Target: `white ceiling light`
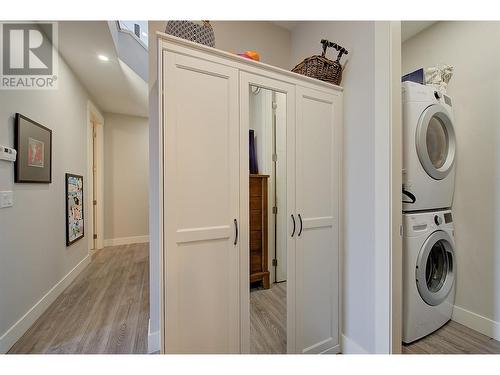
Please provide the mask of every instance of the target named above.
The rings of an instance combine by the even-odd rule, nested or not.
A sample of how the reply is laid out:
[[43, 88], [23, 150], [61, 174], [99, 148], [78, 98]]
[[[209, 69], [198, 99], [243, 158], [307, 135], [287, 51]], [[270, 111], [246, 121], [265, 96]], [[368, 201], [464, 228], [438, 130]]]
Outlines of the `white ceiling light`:
[[98, 58], [102, 61], [106, 61], [105, 62], [109, 61], [109, 58], [107, 56], [100, 54], [99, 56], [98, 54]]

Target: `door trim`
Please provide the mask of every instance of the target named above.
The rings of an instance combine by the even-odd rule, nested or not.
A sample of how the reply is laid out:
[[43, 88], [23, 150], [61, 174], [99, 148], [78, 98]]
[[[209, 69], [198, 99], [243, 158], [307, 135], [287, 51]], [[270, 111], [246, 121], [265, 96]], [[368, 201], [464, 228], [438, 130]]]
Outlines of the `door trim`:
[[402, 175], [402, 125], [401, 84], [401, 21], [376, 21], [375, 26], [375, 151], [375, 197], [375, 248], [375, 273], [374, 288], [375, 292], [374, 311], [375, 338], [373, 353], [401, 353], [402, 321], [402, 208], [401, 197]]
[[[240, 282], [241, 297], [240, 301], [241, 325], [241, 353], [250, 353], [250, 302], [249, 279], [249, 218], [249, 190], [248, 170], [249, 166], [248, 137], [248, 132], [250, 128], [249, 119], [249, 86], [253, 85], [283, 93], [287, 95], [287, 206], [288, 218], [294, 211], [295, 207], [290, 204], [290, 197], [295, 196], [294, 185], [290, 182], [294, 181], [293, 170], [294, 166], [289, 165], [289, 151], [291, 147], [295, 147], [295, 133], [289, 129], [295, 129], [295, 86], [287, 83], [263, 76], [240, 71], [240, 182], [240, 212], [241, 228], [247, 230], [241, 230]], [[287, 353], [295, 353], [295, 250], [292, 239], [288, 236], [287, 253], [287, 291], [286, 295], [287, 303]]]
[[98, 250], [104, 248], [104, 173], [103, 169], [104, 151], [104, 118], [96, 106], [89, 100], [87, 103], [87, 175], [86, 186], [87, 192], [92, 192], [92, 194], [87, 194], [87, 200], [86, 209], [88, 213], [92, 213], [94, 208], [93, 205], [93, 185], [94, 185], [92, 168], [93, 164], [93, 122], [96, 126], [96, 134], [97, 144], [95, 149], [96, 155], [96, 160], [98, 177], [96, 183], [96, 188], [98, 197], [98, 202], [96, 211], [97, 225], [96, 229], [98, 236], [95, 242], [95, 249], [93, 245], [93, 238], [94, 230], [93, 215], [86, 215], [90, 236], [89, 235], [88, 247], [89, 255], [93, 255]]

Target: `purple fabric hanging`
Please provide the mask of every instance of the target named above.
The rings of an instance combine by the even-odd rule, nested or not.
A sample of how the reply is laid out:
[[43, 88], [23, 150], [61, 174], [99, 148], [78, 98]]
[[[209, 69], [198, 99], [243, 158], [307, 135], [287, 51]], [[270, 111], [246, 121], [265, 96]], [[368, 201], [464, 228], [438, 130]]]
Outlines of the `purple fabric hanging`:
[[258, 174], [258, 170], [257, 157], [255, 147], [255, 141], [254, 130], [250, 129], [249, 132], [249, 168], [250, 174]]

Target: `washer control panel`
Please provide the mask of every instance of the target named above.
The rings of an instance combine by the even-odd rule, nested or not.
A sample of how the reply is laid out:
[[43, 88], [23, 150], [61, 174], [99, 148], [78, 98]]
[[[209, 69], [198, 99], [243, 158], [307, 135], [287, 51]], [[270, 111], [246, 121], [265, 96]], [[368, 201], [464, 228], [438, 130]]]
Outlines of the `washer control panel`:
[[449, 229], [453, 230], [452, 210], [443, 210], [441, 211], [428, 212], [406, 213], [403, 214], [403, 222], [404, 226], [403, 231], [405, 237], [409, 237], [426, 236], [430, 232], [437, 230], [444, 230]]
[[434, 221], [437, 226], [441, 225], [443, 221], [442, 217], [438, 215], [435, 215], [434, 217]]

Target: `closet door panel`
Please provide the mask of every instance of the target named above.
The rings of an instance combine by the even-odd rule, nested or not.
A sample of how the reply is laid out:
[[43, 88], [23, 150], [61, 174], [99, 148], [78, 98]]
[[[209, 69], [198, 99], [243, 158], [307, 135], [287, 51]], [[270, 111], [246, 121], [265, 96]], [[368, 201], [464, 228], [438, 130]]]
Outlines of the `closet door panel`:
[[339, 189], [339, 143], [336, 137], [337, 117], [339, 102], [334, 95], [309, 89], [298, 87], [297, 92], [296, 188], [297, 206], [297, 216], [299, 215], [299, 233], [297, 237], [296, 283], [297, 313], [297, 352], [305, 353], [335, 352], [339, 350], [339, 274], [338, 261], [339, 243], [338, 239], [339, 215], [338, 199]]
[[239, 352], [239, 245], [236, 241], [236, 227], [235, 218], [239, 222], [239, 140], [238, 85], [237, 69], [194, 58], [164, 51], [164, 59], [165, 157], [165, 264], [165, 347], [167, 353], [224, 353]]

